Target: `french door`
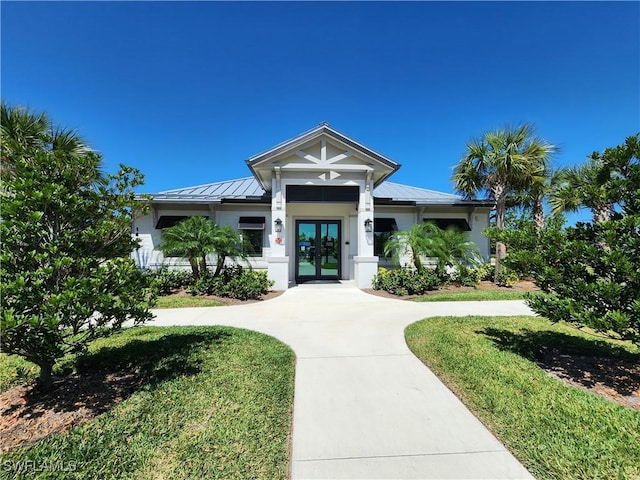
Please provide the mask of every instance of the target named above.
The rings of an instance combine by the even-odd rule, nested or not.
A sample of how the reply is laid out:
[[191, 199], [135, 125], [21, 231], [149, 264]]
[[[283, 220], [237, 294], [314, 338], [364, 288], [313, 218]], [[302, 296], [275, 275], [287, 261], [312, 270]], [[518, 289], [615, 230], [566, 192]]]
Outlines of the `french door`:
[[296, 225], [297, 253], [296, 260], [296, 281], [301, 282], [313, 280], [339, 280], [341, 273], [340, 229], [341, 225], [340, 221], [322, 220], [297, 220]]

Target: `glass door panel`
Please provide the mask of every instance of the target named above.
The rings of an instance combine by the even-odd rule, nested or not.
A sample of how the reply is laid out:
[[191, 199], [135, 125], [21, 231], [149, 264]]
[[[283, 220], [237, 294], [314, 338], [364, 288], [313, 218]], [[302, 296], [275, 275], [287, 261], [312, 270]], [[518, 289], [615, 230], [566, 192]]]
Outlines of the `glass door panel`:
[[320, 275], [321, 277], [332, 276], [338, 277], [339, 256], [338, 227], [337, 223], [330, 223], [320, 223], [320, 233], [321, 257], [319, 261]]
[[297, 267], [297, 277], [316, 277], [316, 223], [300, 222], [299, 221], [297, 229], [298, 246]]

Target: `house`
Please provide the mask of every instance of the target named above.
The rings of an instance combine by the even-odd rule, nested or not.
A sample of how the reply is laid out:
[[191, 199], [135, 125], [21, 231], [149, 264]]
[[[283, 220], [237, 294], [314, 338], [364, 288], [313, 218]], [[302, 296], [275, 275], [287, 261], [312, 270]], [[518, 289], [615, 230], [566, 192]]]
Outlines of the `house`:
[[[251, 176], [245, 178], [165, 191], [151, 195], [149, 214], [135, 220], [134, 233], [142, 242], [133, 255], [140, 268], [156, 268], [163, 264], [184, 265], [184, 259], [165, 259], [157, 248], [164, 229], [189, 216], [204, 215], [219, 225], [230, 225], [241, 232], [247, 255], [253, 268], [266, 269], [275, 289], [285, 289], [297, 283], [312, 280], [334, 279], [353, 280], [361, 288], [369, 287], [379, 265], [390, 261], [383, 258], [383, 243], [394, 230], [407, 230], [416, 222], [433, 221], [442, 228], [453, 225], [469, 232], [485, 259], [489, 259], [489, 242], [482, 232], [488, 225], [492, 202], [481, 200], [468, 200], [455, 195], [389, 182], [389, 178], [400, 168], [399, 164], [323, 123], [314, 128], [246, 160]], [[427, 169], [416, 174], [428, 175]]]

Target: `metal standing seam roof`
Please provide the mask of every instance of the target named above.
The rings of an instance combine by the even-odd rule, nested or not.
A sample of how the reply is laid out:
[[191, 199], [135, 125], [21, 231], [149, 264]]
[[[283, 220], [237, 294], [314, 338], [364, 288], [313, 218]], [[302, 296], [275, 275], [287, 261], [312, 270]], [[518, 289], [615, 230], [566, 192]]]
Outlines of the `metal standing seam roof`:
[[[152, 198], [156, 200], [174, 201], [180, 203], [187, 203], [191, 201], [206, 201], [216, 203], [225, 200], [235, 200], [263, 198], [268, 198], [268, 194], [253, 176], [239, 179], [212, 183], [163, 191], [155, 194], [151, 194]], [[492, 206], [493, 202], [486, 200], [468, 200], [460, 196], [432, 190], [389, 182], [385, 182], [374, 189], [373, 195], [374, 199], [384, 199], [393, 202], [414, 202], [418, 205], [451, 205], [455, 204], [468, 205], [481, 205]]]

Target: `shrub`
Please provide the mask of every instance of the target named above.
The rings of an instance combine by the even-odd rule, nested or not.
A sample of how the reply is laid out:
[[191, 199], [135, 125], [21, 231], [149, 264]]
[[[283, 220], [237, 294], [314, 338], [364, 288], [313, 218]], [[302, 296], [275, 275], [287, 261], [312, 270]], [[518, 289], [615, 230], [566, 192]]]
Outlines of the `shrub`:
[[209, 272], [202, 274], [200, 278], [189, 290], [192, 295], [215, 295], [243, 300], [252, 299], [258, 299], [269, 291], [269, 288], [273, 285], [273, 281], [269, 280], [265, 271], [255, 271], [244, 269], [239, 265], [224, 267], [219, 276], [214, 276]]
[[519, 278], [516, 272], [507, 268], [503, 266], [502, 270], [497, 274], [496, 279], [496, 285], [504, 287], [511, 287], [519, 281]]
[[480, 265], [477, 269], [479, 281], [493, 281], [495, 276], [495, 266], [488, 263]]
[[390, 270], [388, 269], [380, 268], [377, 275], [373, 279], [373, 288], [386, 291], [393, 294], [402, 296], [409, 295], [423, 294], [427, 291], [436, 289], [443, 283], [433, 271], [426, 269], [421, 273], [410, 268], [404, 267], [403, 268]]
[[152, 288], [153, 287], [158, 295], [168, 295], [179, 289], [188, 287], [194, 284], [192, 273], [184, 270], [178, 270], [170, 269], [164, 265], [159, 270], [150, 270], [144, 273], [151, 279]]
[[593, 222], [576, 224], [555, 235], [553, 241], [541, 241], [538, 267], [534, 273], [536, 282], [546, 295], [534, 295], [528, 300], [529, 305], [537, 314], [548, 317], [552, 322], [565, 321], [581, 326], [587, 326], [601, 332], [628, 339], [640, 345], [640, 213], [640, 134], [627, 138], [625, 144], [605, 150], [603, 154], [595, 153], [590, 156], [595, 166], [594, 181], [573, 188], [584, 205], [592, 209], [594, 216]]
[[483, 273], [479, 268], [473, 268], [460, 265], [456, 272], [456, 280], [460, 285], [464, 286], [473, 287], [477, 286], [480, 280]]

